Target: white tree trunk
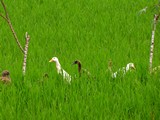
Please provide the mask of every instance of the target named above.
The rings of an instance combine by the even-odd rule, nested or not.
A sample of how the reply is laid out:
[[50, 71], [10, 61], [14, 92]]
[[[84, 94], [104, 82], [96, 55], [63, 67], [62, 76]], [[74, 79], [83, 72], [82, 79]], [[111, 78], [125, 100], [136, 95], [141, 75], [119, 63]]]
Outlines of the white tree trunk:
[[154, 20], [152, 32], [151, 42], [150, 51], [150, 57], [149, 61], [150, 65], [149, 66], [150, 74], [152, 71], [152, 67], [153, 57], [154, 43], [155, 34], [156, 26], [159, 15], [154, 14], [156, 15], [154, 15]]
[[22, 67], [23, 71], [23, 75], [25, 75], [26, 71], [26, 64], [27, 58], [28, 48], [30, 37], [26, 31], [26, 37], [25, 35], [26, 41], [24, 52], [24, 55], [23, 68]]

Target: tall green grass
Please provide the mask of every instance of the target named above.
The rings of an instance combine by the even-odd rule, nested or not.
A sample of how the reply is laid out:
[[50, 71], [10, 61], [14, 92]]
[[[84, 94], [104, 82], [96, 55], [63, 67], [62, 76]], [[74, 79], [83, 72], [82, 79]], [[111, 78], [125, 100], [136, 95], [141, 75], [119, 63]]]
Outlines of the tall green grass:
[[[124, 0], [116, 0], [112, 1], [106, 0], [69, 0], [71, 1], [63, 0], [60, 1], [56, 0], [25, 0], [23, 1], [17, 0], [5, 1], [10, 18], [13, 25], [23, 47], [25, 43], [24, 35], [26, 31], [30, 34], [31, 38], [29, 46], [26, 76], [22, 77], [22, 69], [23, 55], [19, 49], [6, 22], [0, 17], [0, 48], [1, 52], [0, 57], [0, 66], [1, 70], [8, 69], [11, 75], [12, 81], [11, 86], [0, 84], [0, 119], [5, 120], [13, 119], [17, 120], [21, 119], [25, 120], [32, 119], [66, 119], [73, 120], [77, 119], [118, 120], [122, 119], [139, 120], [160, 119], [160, 106], [159, 102], [160, 96], [159, 91], [160, 79], [158, 74], [153, 76], [149, 75], [148, 71], [150, 43], [153, 15], [150, 11], [145, 14], [139, 15], [138, 11], [146, 6], [153, 5], [157, 1], [134, 0], [130, 1]], [[61, 76], [57, 75], [54, 63], [48, 63], [53, 56], [57, 56], [62, 66], [67, 72], [73, 76], [77, 74], [77, 66], [70, 66], [75, 59], [81, 60], [83, 67], [87, 68], [95, 79], [88, 79], [85, 75], [80, 78], [72, 79], [71, 86], [63, 81]], [[120, 78], [113, 80], [107, 70], [108, 62], [111, 58], [114, 71], [130, 62], [134, 62], [136, 66], [136, 71], [127, 74], [124, 78]], [[153, 66], [159, 65], [159, 44], [159, 25], [158, 23], [155, 38], [155, 45], [153, 62]], [[50, 77], [44, 80], [43, 76], [46, 72]], [[4, 13], [1, 5], [0, 12]]]

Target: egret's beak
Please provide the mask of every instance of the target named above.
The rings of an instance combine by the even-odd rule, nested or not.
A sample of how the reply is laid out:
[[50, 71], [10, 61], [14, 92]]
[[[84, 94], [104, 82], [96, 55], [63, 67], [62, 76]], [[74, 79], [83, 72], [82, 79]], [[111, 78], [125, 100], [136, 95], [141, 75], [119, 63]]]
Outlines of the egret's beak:
[[48, 62], [54, 62], [52, 59]]

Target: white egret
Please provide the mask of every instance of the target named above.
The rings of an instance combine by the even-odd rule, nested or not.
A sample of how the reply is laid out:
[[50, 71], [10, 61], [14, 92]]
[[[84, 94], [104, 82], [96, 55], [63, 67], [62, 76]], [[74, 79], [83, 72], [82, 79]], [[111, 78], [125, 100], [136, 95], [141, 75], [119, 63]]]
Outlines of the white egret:
[[116, 75], [120, 75], [119, 74], [124, 76], [127, 72], [133, 69], [135, 70], [136, 69], [134, 63], [129, 63], [125, 66], [127, 67], [123, 67], [121, 68], [117, 71], [113, 73], [112, 74], [112, 78], [116, 78], [118, 76]]
[[62, 68], [61, 67], [60, 63], [57, 57], [53, 57], [49, 62], [55, 62], [56, 64], [57, 73], [63, 76], [63, 79], [67, 81], [69, 84], [71, 81], [71, 76]]

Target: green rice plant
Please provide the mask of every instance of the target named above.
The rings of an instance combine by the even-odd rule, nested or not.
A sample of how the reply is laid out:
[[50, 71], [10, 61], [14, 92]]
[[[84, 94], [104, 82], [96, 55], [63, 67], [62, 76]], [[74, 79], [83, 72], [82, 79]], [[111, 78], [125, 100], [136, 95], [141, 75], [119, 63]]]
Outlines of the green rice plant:
[[[82, 0], [78, 1], [72, 0], [68, 1], [64, 0], [59, 1], [55, 0], [26, 0], [22, 1], [18, 0], [14, 1], [5, 1], [15, 30], [17, 31], [17, 36], [21, 36], [27, 29], [32, 37], [32, 41], [29, 45], [27, 64], [27, 69], [25, 77], [22, 76], [22, 54], [17, 49], [17, 43], [11, 40], [13, 36], [9, 31], [8, 26], [4, 23], [3, 19], [0, 19], [0, 45], [0, 68], [9, 70], [12, 81], [11, 85], [0, 84], [0, 118], [4, 120], [8, 119], [12, 120], [45, 119], [49, 120], [56, 119], [60, 120], [65, 119], [73, 120], [78, 119], [84, 119], [89, 120], [93, 119], [102, 120], [140, 120], [145, 119], [147, 120], [160, 118], [159, 111], [160, 106], [159, 101], [160, 97], [159, 90], [160, 81], [159, 74], [154, 75], [150, 75], [148, 71], [149, 66], [148, 61], [151, 34], [152, 26], [151, 20], [154, 14], [150, 11], [146, 14], [138, 15], [138, 11], [145, 6], [152, 6], [157, 1], [135, 0], [130, 1], [124, 0], [116, 0], [112, 1], [106, 0]], [[54, 64], [49, 64], [49, 59], [57, 55], [63, 67], [72, 77], [78, 75], [77, 66], [71, 66], [72, 62], [78, 59], [82, 62], [84, 67], [90, 71], [91, 75], [95, 76], [93, 80], [83, 75], [79, 78], [73, 78], [70, 86], [65, 83], [61, 76], [58, 75]], [[136, 70], [132, 72], [128, 72], [125, 76], [113, 80], [108, 70], [108, 60], [112, 60], [112, 70], [115, 71], [130, 62], [135, 63]], [[159, 63], [159, 52], [158, 47], [160, 43], [158, 33], [159, 25], [157, 25], [154, 54], [154, 59], [153, 66]], [[43, 77], [45, 73], [48, 75], [48, 78]], [[4, 9], [0, 6], [0, 13]], [[25, 41], [21, 41], [22, 45], [25, 44]], [[23, 40], [23, 37], [18, 38]]]

